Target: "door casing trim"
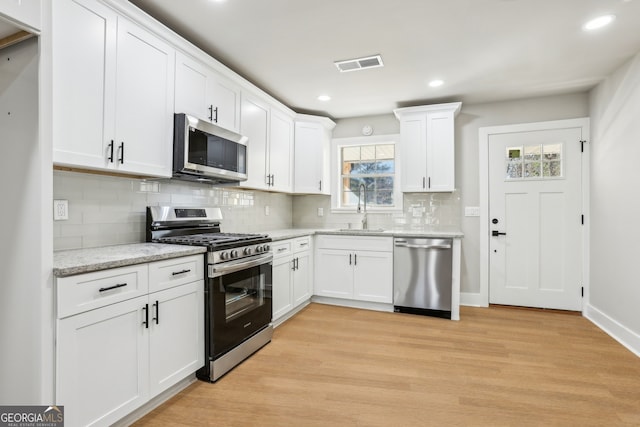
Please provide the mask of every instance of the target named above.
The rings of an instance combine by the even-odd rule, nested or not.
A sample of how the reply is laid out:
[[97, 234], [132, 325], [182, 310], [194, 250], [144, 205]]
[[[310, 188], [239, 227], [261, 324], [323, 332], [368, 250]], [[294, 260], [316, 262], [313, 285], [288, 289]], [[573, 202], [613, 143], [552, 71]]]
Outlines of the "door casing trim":
[[573, 128], [581, 128], [583, 139], [587, 141], [584, 145], [584, 150], [581, 160], [582, 211], [585, 219], [582, 231], [582, 285], [584, 289], [584, 296], [582, 300], [582, 311], [584, 312], [589, 300], [589, 225], [590, 221], [589, 208], [590, 143], [591, 143], [589, 131], [590, 119], [587, 117], [583, 118], [527, 123], [486, 127], [479, 128], [479, 174], [480, 234], [480, 305], [488, 308], [489, 302], [489, 170], [489, 142], [492, 135], [512, 133]]

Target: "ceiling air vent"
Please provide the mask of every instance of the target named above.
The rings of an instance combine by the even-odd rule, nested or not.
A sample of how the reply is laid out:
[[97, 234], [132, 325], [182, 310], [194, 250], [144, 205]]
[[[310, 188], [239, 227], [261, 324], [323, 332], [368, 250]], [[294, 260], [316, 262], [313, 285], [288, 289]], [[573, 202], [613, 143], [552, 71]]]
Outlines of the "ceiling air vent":
[[334, 62], [336, 66], [340, 72], [345, 72], [361, 70], [372, 68], [383, 67], [384, 65], [382, 59], [380, 55], [374, 55], [376, 56], [371, 56], [360, 58]]

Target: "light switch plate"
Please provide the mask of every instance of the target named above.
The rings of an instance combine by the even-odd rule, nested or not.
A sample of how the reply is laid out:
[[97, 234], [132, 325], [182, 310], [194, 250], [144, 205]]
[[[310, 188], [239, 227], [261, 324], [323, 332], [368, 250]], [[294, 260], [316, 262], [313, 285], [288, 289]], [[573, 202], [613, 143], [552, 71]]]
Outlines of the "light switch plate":
[[54, 220], [68, 220], [69, 218], [68, 205], [68, 200], [54, 200]]
[[465, 207], [465, 216], [468, 217], [479, 217], [480, 215], [480, 208], [478, 207]]

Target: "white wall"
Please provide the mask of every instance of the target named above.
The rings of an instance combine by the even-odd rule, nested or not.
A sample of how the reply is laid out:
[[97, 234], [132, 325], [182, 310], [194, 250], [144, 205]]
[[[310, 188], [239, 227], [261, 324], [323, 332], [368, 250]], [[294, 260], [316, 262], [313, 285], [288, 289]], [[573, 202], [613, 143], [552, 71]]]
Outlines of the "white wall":
[[[589, 115], [587, 92], [563, 95], [532, 98], [520, 100], [478, 104], [463, 104], [461, 111], [456, 118], [456, 200], [456, 205], [461, 210], [455, 213], [458, 217], [451, 223], [460, 224], [465, 237], [462, 242], [461, 292], [474, 295], [480, 292], [479, 237], [479, 217], [463, 217], [464, 206], [479, 206], [479, 163], [479, 145], [478, 136], [480, 127], [584, 117]], [[374, 135], [399, 133], [399, 123], [391, 113], [387, 115], [362, 117], [337, 120], [333, 137], [346, 137], [361, 136], [360, 132], [363, 125], [372, 124], [375, 130]], [[315, 201], [306, 199], [299, 202], [297, 196], [294, 205], [294, 223], [301, 219], [311, 220], [314, 212], [308, 205]]]
[[0, 171], [1, 193], [3, 210], [0, 223], [0, 234], [4, 240], [0, 248], [0, 270], [2, 274], [0, 285], [0, 404], [39, 404], [41, 400], [41, 341], [42, 315], [40, 310], [42, 293], [41, 260], [41, 184], [43, 173], [41, 166], [41, 152], [38, 135], [38, 40], [34, 38], [0, 51]]
[[590, 223], [591, 243], [591, 266], [588, 316], [640, 354], [640, 280], [638, 276], [638, 265], [640, 254], [640, 178], [638, 163], [640, 156], [640, 53], [595, 88], [590, 95], [592, 134], [591, 155], [591, 219]]

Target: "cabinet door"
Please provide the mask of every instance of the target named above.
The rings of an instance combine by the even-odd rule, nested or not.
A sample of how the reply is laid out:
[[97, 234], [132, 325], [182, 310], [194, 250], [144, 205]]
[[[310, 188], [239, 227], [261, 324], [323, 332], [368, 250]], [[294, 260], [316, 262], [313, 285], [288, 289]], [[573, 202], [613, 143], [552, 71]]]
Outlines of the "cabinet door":
[[124, 171], [150, 175], [167, 177], [171, 175], [173, 132], [174, 88], [174, 74], [175, 52], [171, 46], [126, 19], [118, 17], [116, 99], [115, 119], [116, 161], [117, 168]]
[[57, 356], [56, 397], [57, 403], [65, 406], [65, 414], [68, 425], [79, 426], [107, 426], [134, 410], [148, 399], [148, 361], [149, 353], [148, 330], [142, 325], [145, 315], [143, 308], [147, 302], [147, 295], [66, 318], [58, 321], [57, 340]]
[[296, 254], [294, 258], [296, 263], [296, 269], [293, 273], [293, 302], [294, 306], [298, 306], [311, 298], [311, 257], [309, 251], [305, 251]]
[[203, 64], [177, 51], [176, 56], [175, 79], [175, 113], [185, 113], [196, 117], [203, 120], [210, 120], [209, 104], [207, 98], [208, 88], [212, 85], [210, 70]]
[[208, 102], [212, 109], [207, 116], [207, 118], [211, 117], [212, 121], [219, 126], [226, 128], [235, 132], [239, 132], [240, 112], [240, 89], [228, 80], [218, 75], [213, 74], [211, 83]]
[[354, 281], [354, 299], [373, 302], [388, 303], [392, 303], [393, 281], [393, 260], [391, 252], [358, 252], [355, 254]]
[[338, 298], [353, 299], [353, 253], [348, 251], [325, 249], [317, 250], [316, 267], [316, 272], [315, 295]]
[[450, 111], [448, 112], [440, 112], [428, 113], [426, 121], [427, 139], [427, 160], [428, 190], [433, 192], [438, 191], [445, 191], [450, 192], [455, 190], [455, 164], [454, 129], [454, 113]]
[[151, 396], [155, 396], [194, 372], [204, 365], [204, 282], [200, 280], [149, 295], [150, 343], [149, 376]]
[[268, 161], [267, 154], [269, 109], [249, 96], [243, 96], [241, 107], [241, 134], [248, 137], [247, 162], [248, 179], [241, 185], [253, 188], [262, 189], [267, 189], [267, 169]]
[[276, 320], [288, 312], [293, 308], [292, 293], [292, 271], [293, 261], [291, 255], [274, 259], [272, 273], [273, 273], [272, 296], [272, 309], [273, 313], [272, 318]]
[[5, 16], [22, 24], [25, 24], [38, 31], [41, 27], [41, 0], [6, 0], [1, 2], [0, 3], [0, 16]]
[[427, 191], [427, 176], [426, 172], [427, 146], [426, 120], [423, 114], [422, 116], [406, 118], [401, 121], [401, 136], [402, 168], [402, 192], [422, 192]]
[[53, 135], [53, 162], [57, 164], [95, 169], [106, 169], [110, 163], [108, 159], [109, 149], [108, 145], [114, 137], [111, 128], [105, 130], [105, 118], [112, 124], [113, 104], [115, 88], [116, 36], [117, 15], [110, 9], [95, 0], [71, 0], [52, 2], [52, 33], [53, 53], [52, 57]]
[[276, 191], [287, 192], [292, 192], [292, 167], [293, 135], [293, 120], [285, 115], [277, 111], [272, 109], [270, 118], [269, 159], [269, 172], [272, 176], [271, 189]]
[[324, 164], [324, 150], [329, 148], [324, 146], [325, 141], [323, 137], [324, 130], [320, 124], [313, 123], [297, 122], [295, 126], [294, 170], [294, 190], [296, 193], [311, 194], [328, 194], [329, 188], [328, 182], [323, 182], [324, 178], [323, 174]]

